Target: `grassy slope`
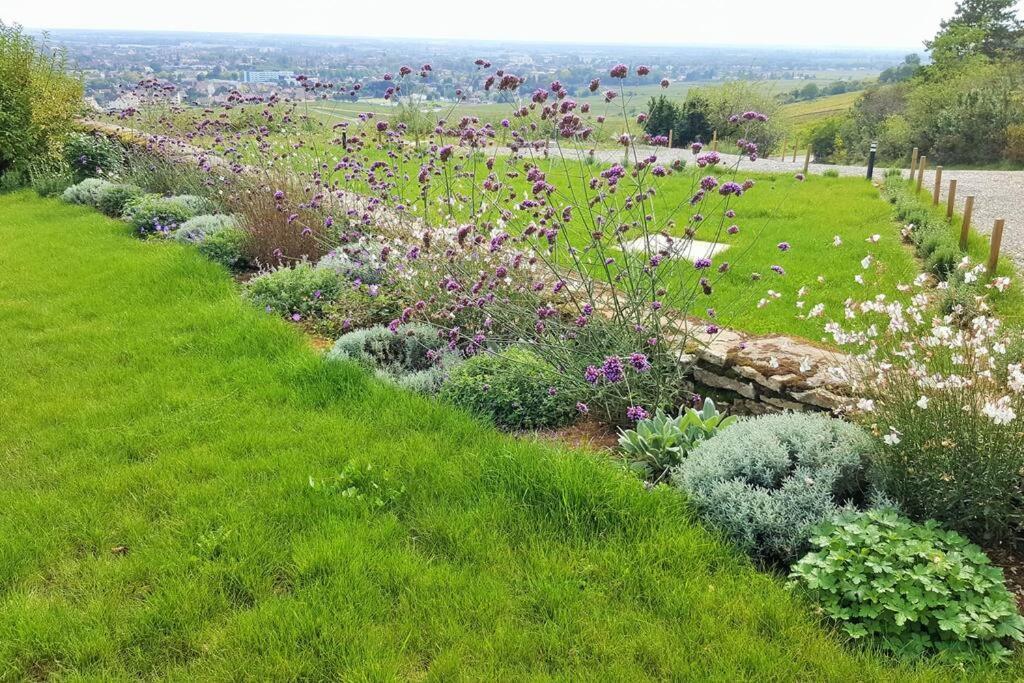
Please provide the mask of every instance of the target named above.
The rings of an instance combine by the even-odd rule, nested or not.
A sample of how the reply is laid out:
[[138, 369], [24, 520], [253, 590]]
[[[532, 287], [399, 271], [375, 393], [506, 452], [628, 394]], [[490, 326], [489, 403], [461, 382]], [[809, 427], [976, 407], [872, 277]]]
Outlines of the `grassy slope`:
[[805, 133], [808, 126], [824, 118], [841, 114], [853, 107], [854, 103], [863, 95], [863, 91], [855, 91], [836, 95], [832, 95], [784, 105], [779, 112], [800, 134]]
[[[121, 677], [238, 678], [447, 678], [460, 673], [477, 678], [569, 677], [794, 680], [939, 679], [942, 670], [899, 671], [839, 646], [773, 578], [756, 573], [690, 521], [678, 497], [665, 490], [651, 495], [613, 467], [584, 456], [504, 437], [443, 406], [375, 384], [353, 366], [324, 364], [287, 326], [242, 305], [227, 274], [178, 245], [132, 242], [122, 225], [81, 208], [20, 194], [0, 197], [0, 350], [0, 497], [0, 680], [78, 674], [107, 680]], [[393, 509], [378, 512], [357, 499], [310, 489], [307, 479], [332, 477], [349, 461], [374, 464], [408, 489]]]

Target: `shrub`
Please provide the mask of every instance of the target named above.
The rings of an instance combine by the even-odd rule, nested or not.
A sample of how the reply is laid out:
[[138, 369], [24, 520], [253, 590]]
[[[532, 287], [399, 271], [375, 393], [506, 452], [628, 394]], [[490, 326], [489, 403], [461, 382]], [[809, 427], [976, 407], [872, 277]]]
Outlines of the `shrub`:
[[122, 168], [122, 160], [123, 154], [119, 145], [102, 135], [90, 135], [82, 133], [77, 133], [68, 137], [64, 147], [64, 156], [67, 164], [79, 179], [91, 177], [106, 176], [118, 173]]
[[204, 201], [189, 195], [178, 197], [164, 197], [154, 194], [144, 194], [127, 202], [124, 208], [124, 216], [141, 235], [161, 234], [167, 235], [188, 220], [209, 208]]
[[701, 441], [710, 438], [736, 421], [736, 417], [724, 417], [717, 410], [713, 400], [705, 399], [701, 411], [686, 407], [675, 417], [669, 417], [659, 408], [655, 416], [638, 422], [635, 429], [620, 431], [619, 444], [633, 468], [642, 472], [647, 479], [661, 480], [669, 469], [679, 464]]
[[179, 227], [171, 233], [171, 237], [176, 240], [185, 243], [193, 244], [202, 242], [211, 235], [224, 229], [237, 227], [237, 222], [232, 216], [224, 214], [201, 214], [188, 219]]
[[324, 255], [317, 263], [317, 268], [328, 269], [347, 279], [370, 285], [381, 283], [384, 275], [384, 265], [380, 258], [380, 246], [376, 246], [363, 242], [340, 246]]
[[40, 197], [48, 197], [60, 195], [75, 182], [75, 178], [66, 172], [60, 171], [45, 171], [31, 174], [31, 186]]
[[1018, 613], [1015, 599], [1004, 586], [1002, 571], [991, 565], [987, 556], [958, 533], [944, 530], [933, 520], [919, 526], [893, 512], [878, 510], [844, 515], [818, 528], [811, 542], [815, 549], [794, 565], [791, 576], [793, 584], [803, 587], [854, 640], [869, 639], [883, 648], [904, 656], [937, 653], [960, 660], [980, 652], [993, 659], [1004, 659], [1011, 653], [1003, 644], [1008, 641], [1024, 642], [1024, 621]]
[[[852, 391], [863, 398], [853, 416], [881, 436], [872, 454], [869, 477], [874, 486], [899, 504], [902, 511], [916, 521], [933, 519], [986, 545], [1019, 538], [1022, 512], [1022, 472], [1024, 468], [1024, 440], [1020, 439], [1019, 415], [1024, 414], [1024, 368], [1009, 355], [1019, 334], [1006, 334], [998, 320], [985, 311], [989, 305], [983, 300], [975, 305], [981, 313], [969, 319], [970, 311], [958, 315], [936, 316], [927, 297], [918, 292], [908, 302], [896, 300], [853, 302], [846, 308], [858, 329], [870, 324], [878, 334], [842, 330], [836, 323], [829, 328], [834, 338], [854, 359]], [[954, 288], [980, 277], [984, 264], [953, 277]]]
[[283, 267], [264, 272], [248, 281], [243, 289], [243, 296], [257, 306], [278, 314], [303, 317], [322, 313], [324, 305], [335, 299], [344, 285], [343, 281], [334, 273], [327, 270], [318, 270], [307, 262], [301, 262], [293, 267]]
[[1024, 124], [1014, 124], [1009, 126], [1006, 130], [1007, 145], [1006, 154], [1008, 160], [1015, 163], [1024, 163]]
[[114, 184], [100, 190], [97, 202], [97, 208], [106, 215], [113, 217], [121, 217], [124, 213], [126, 206], [132, 201], [143, 195], [143, 191], [135, 185], [127, 184]]
[[327, 356], [331, 359], [344, 359], [356, 361], [374, 370], [379, 377], [397, 383], [406, 388], [424, 393], [434, 393], [439, 390], [449, 371], [458, 361], [458, 354], [449, 351], [447, 342], [439, 337], [436, 329], [427, 325], [414, 324], [405, 326], [395, 333], [385, 326], [377, 326], [348, 333], [339, 338]]
[[926, 260], [926, 269], [944, 282], [956, 269], [963, 256], [957, 244], [951, 239], [939, 241]]
[[499, 353], [485, 352], [470, 358], [454, 369], [441, 391], [441, 397], [457, 406], [487, 417], [499, 426], [508, 429], [531, 429], [562, 426], [572, 421], [577, 416], [576, 399], [559, 385], [559, 375], [533, 352], [521, 347], [512, 347]]
[[245, 263], [245, 251], [248, 240], [248, 234], [237, 227], [228, 227], [210, 234], [197, 245], [198, 251], [209, 259], [231, 269]]
[[101, 194], [113, 185], [110, 181], [92, 178], [87, 178], [81, 182], [67, 188], [62, 194], [62, 199], [67, 202], [77, 204], [92, 206], [97, 206]]
[[727, 537], [756, 559], [788, 564], [805, 552], [813, 526], [829, 518], [843, 507], [863, 503], [865, 491], [864, 472], [865, 458], [872, 446], [872, 439], [858, 427], [823, 415], [785, 414], [743, 420], [711, 439], [702, 442], [672, 473], [673, 480], [692, 500], [702, 518], [721, 529]]
[[406, 299], [396, 285], [392, 284], [387, 286], [349, 286], [341, 288], [335, 300], [325, 303], [321, 316], [316, 322], [316, 331], [327, 336], [335, 337], [352, 330], [387, 324], [400, 317], [406, 305]]
[[81, 80], [68, 72], [65, 52], [46, 44], [45, 39], [38, 39], [26, 34], [21, 26], [0, 23], [0, 175], [5, 178], [0, 187], [9, 188], [17, 177], [23, 186], [28, 179], [29, 170], [59, 170], [62, 164], [62, 148], [82, 107], [83, 86]]

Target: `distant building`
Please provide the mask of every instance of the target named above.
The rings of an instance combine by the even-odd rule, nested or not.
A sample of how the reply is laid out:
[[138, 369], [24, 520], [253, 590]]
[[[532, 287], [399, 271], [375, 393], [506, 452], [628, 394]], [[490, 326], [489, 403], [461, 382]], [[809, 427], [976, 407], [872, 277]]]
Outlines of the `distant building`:
[[244, 71], [242, 82], [249, 83], [274, 83], [282, 79], [290, 80], [294, 79], [295, 74], [291, 71]]

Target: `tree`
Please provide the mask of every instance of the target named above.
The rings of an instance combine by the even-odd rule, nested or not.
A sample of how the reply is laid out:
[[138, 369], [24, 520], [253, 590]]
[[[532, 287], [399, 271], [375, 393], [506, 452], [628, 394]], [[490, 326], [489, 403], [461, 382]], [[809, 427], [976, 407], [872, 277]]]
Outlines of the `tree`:
[[1019, 18], [1017, 8], [1018, 0], [959, 0], [953, 17], [941, 22], [941, 28], [933, 40], [925, 43], [929, 50], [935, 51], [936, 45], [943, 50], [943, 57], [960, 58], [973, 54], [982, 54], [992, 59], [1012, 52], [1019, 56], [1024, 53], [1021, 43], [1024, 38], [1024, 22]]
[[668, 136], [670, 131], [674, 128], [681, 114], [679, 106], [664, 95], [660, 95], [656, 98], [652, 97], [648, 104], [648, 117], [645, 123], [645, 132], [652, 136]]

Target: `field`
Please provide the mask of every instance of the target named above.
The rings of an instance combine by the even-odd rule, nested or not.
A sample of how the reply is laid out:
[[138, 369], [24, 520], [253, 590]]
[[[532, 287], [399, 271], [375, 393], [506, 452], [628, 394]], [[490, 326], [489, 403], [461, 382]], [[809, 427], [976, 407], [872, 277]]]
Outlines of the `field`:
[[[923, 664], [905, 670], [884, 659], [842, 647], [774, 577], [759, 573], [694, 523], [680, 498], [666, 489], [646, 494], [638, 482], [600, 458], [506, 437], [442, 405], [374, 383], [355, 366], [325, 364], [295, 330], [242, 304], [227, 273], [182, 246], [133, 241], [124, 225], [84, 209], [22, 193], [0, 197], [0, 237], [5, 243], [0, 325], [4, 354], [0, 399], [5, 514], [0, 519], [0, 678], [357, 679], [450, 678], [469, 671], [486, 679], [644, 677], [702, 680], [948, 680], [953, 672]], [[972, 681], [1000, 675], [980, 669]]]
[[852, 108], [857, 99], [862, 95], [862, 91], [856, 91], [813, 99], [808, 101], [796, 102], [785, 105], [781, 108], [780, 113], [790, 124], [798, 135], [804, 134], [806, 129], [821, 119], [842, 114]]

